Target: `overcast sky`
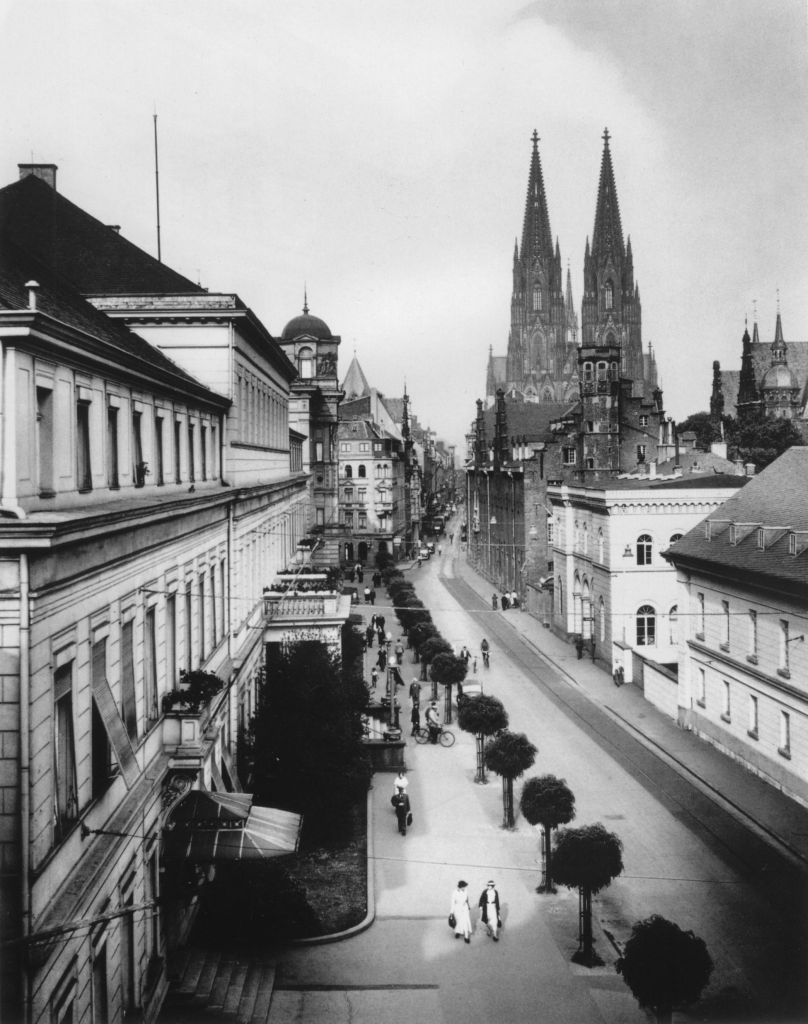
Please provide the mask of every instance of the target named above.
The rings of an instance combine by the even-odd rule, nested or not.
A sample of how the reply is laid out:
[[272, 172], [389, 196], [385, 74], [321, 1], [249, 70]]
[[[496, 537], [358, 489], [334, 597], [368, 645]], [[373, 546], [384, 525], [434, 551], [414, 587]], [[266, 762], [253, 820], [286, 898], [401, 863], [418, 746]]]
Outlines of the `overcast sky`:
[[592, 232], [604, 126], [608, 125], [624, 232], [631, 236], [643, 310], [643, 339], [656, 349], [667, 411], [678, 419], [708, 406], [712, 359], [738, 370], [744, 319], [757, 306], [762, 341], [773, 338], [778, 289], [786, 339], [808, 339], [808, 95], [805, 0], [410, 0], [58, 0], [0, 0], [0, 182], [15, 181], [18, 161], [56, 162], [61, 193], [156, 255], [152, 113], [158, 117], [163, 260], [210, 290], [236, 291], [275, 335], [301, 309], [305, 282], [311, 310], [341, 336], [340, 377], [355, 351], [370, 382], [389, 395], [401, 395], [405, 380], [417, 416], [450, 442], [461, 443], [484, 391], [488, 350], [505, 355], [509, 328], [513, 243], [521, 231], [533, 129], [538, 131], [552, 229], [570, 266], [578, 315], [585, 241]]

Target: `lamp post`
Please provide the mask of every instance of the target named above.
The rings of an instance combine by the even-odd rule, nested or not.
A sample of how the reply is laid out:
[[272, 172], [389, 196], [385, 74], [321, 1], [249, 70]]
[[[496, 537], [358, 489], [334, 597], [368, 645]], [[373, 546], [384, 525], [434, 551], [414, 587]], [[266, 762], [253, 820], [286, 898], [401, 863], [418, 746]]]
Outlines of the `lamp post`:
[[390, 729], [400, 729], [399, 716], [399, 707], [396, 698], [396, 686], [395, 677], [397, 666], [397, 660], [394, 653], [387, 658], [387, 695], [389, 702], [389, 716], [388, 720]]

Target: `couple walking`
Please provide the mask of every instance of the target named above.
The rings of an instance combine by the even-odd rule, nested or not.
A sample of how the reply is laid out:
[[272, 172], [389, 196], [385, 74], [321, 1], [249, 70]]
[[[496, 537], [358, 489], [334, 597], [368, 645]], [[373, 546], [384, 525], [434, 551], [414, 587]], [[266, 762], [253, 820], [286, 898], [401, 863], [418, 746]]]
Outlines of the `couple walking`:
[[[456, 939], [462, 936], [466, 943], [470, 943], [470, 936], [472, 929], [467, 889], [468, 883], [461, 879], [452, 895], [450, 917], [450, 924], [454, 929]], [[499, 894], [492, 879], [481, 893], [478, 903], [481, 913], [481, 922], [486, 926], [488, 935], [492, 937], [494, 941], [498, 941], [498, 932], [501, 926]]]

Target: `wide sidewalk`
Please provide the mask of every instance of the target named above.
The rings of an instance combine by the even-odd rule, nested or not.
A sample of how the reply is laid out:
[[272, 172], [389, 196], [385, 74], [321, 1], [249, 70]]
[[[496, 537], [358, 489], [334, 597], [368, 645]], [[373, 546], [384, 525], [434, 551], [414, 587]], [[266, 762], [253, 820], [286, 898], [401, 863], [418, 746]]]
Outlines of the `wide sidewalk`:
[[[579, 660], [575, 648], [521, 609], [495, 612], [527, 643], [591, 700], [597, 702], [644, 743], [738, 818], [803, 865], [808, 865], [808, 810], [708, 743], [683, 728], [645, 699], [640, 688], [632, 684], [616, 687], [609, 672], [586, 657]], [[465, 581], [488, 605], [492, 585], [470, 568], [456, 536], [454, 545], [443, 547], [441, 572]]]

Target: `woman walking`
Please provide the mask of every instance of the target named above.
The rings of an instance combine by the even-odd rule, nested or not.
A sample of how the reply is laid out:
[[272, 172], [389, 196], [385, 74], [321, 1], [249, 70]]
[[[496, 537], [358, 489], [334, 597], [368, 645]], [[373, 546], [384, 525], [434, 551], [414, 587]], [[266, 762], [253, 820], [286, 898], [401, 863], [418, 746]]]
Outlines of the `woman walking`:
[[454, 930], [456, 939], [462, 936], [467, 944], [470, 943], [471, 923], [466, 881], [460, 879], [452, 896], [450, 913], [454, 919]]

